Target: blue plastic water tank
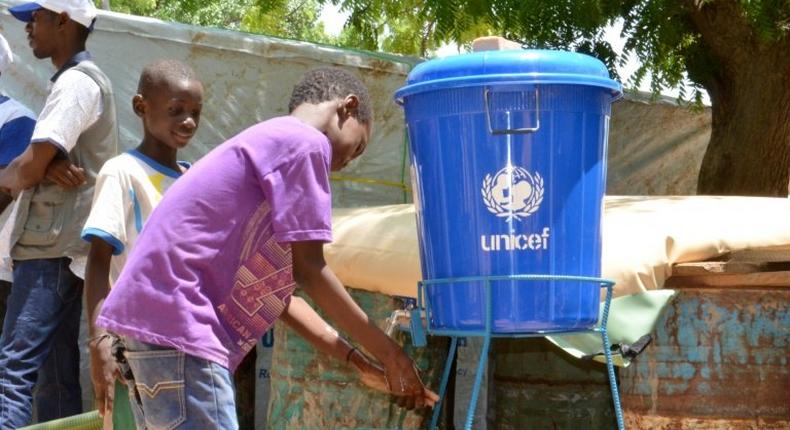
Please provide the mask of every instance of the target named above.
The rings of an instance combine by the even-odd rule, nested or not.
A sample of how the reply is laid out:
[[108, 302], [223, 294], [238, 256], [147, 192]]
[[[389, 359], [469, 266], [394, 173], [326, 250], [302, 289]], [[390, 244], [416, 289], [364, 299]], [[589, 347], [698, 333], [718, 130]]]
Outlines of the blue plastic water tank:
[[[575, 53], [543, 50], [486, 51], [427, 61], [412, 69], [405, 86], [396, 92], [396, 100], [404, 106], [411, 151], [411, 167], [424, 280], [473, 276], [534, 274], [600, 277], [601, 255], [600, 222], [606, 175], [606, 148], [611, 103], [622, 95], [621, 85], [610, 78], [604, 64], [591, 57]], [[494, 333], [523, 333], [545, 331], [568, 331], [592, 327], [597, 323], [600, 288], [597, 284], [563, 281], [528, 282], [498, 281], [491, 283]], [[485, 323], [483, 283], [476, 282], [456, 282], [427, 286], [427, 296], [432, 308], [431, 328], [451, 330], [481, 330]]]

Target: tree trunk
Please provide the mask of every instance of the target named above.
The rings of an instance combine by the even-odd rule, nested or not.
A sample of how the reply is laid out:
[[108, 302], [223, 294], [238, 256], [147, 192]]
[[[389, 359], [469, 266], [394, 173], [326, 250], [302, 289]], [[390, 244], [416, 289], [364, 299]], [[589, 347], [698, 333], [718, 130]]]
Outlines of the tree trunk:
[[699, 194], [767, 196], [788, 196], [790, 183], [790, 54], [790, 37], [770, 42], [760, 40], [749, 23], [745, 21], [743, 11], [737, 3], [731, 0], [721, 0], [698, 6], [691, 14], [692, 21], [701, 35], [701, 40], [707, 59], [690, 57], [689, 62], [702, 61], [711, 64], [710, 58], [719, 66], [700, 81], [712, 98], [712, 129], [711, 138], [702, 162], [697, 189]]
[[787, 196], [790, 183], [790, 70], [776, 70], [778, 65], [763, 58], [755, 58], [752, 64], [744, 65], [744, 69], [733, 75], [728, 85], [723, 85], [711, 92], [712, 102], [712, 129], [711, 138], [702, 162], [698, 184], [698, 194], [769, 196]]

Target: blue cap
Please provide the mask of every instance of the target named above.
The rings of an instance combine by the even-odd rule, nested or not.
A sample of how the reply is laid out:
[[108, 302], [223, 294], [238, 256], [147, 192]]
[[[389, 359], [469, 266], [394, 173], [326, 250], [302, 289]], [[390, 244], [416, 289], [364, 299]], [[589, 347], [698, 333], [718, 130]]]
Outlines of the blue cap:
[[29, 22], [33, 20], [33, 12], [44, 8], [36, 2], [31, 2], [8, 8], [9, 12], [17, 19], [24, 22]]
[[395, 96], [397, 101], [407, 96], [428, 91], [492, 84], [559, 84], [593, 86], [609, 90], [614, 97], [619, 97], [622, 93], [622, 87], [620, 83], [611, 79], [605, 65], [597, 59], [587, 55], [565, 51], [543, 50], [506, 50], [504, 51], [485, 51], [441, 58], [427, 61], [416, 66], [408, 75], [406, 85], [398, 90]]

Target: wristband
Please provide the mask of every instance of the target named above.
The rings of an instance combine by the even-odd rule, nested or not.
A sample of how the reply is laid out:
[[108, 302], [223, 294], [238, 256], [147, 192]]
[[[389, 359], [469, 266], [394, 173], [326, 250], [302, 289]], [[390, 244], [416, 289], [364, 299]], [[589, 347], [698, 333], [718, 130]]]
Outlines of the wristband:
[[102, 334], [94, 337], [87, 340], [86, 344], [89, 346], [96, 346], [104, 340], [112, 337], [113, 336], [109, 333], [104, 333]]
[[346, 356], [346, 360], [344, 360], [348, 363], [352, 355], [357, 349], [355, 346], [352, 346], [350, 350], [348, 352]]

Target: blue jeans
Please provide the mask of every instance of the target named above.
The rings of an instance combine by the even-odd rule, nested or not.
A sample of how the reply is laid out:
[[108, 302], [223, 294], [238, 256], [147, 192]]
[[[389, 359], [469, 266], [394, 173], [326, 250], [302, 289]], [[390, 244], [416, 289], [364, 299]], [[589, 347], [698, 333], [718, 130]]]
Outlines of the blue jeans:
[[82, 281], [69, 271], [69, 258], [56, 258], [18, 261], [14, 261], [14, 281], [8, 301], [2, 335], [0, 339], [0, 429], [13, 429], [30, 423], [34, 387], [40, 376], [36, 398], [39, 422], [82, 413], [79, 377], [79, 355], [78, 342], [80, 317], [82, 306]]
[[186, 354], [177, 350], [141, 342], [124, 336], [122, 341], [126, 350], [124, 356], [127, 363], [120, 362], [122, 373], [126, 374], [133, 411], [138, 428], [151, 430], [190, 429], [238, 429], [232, 376], [229, 370], [213, 362]]

